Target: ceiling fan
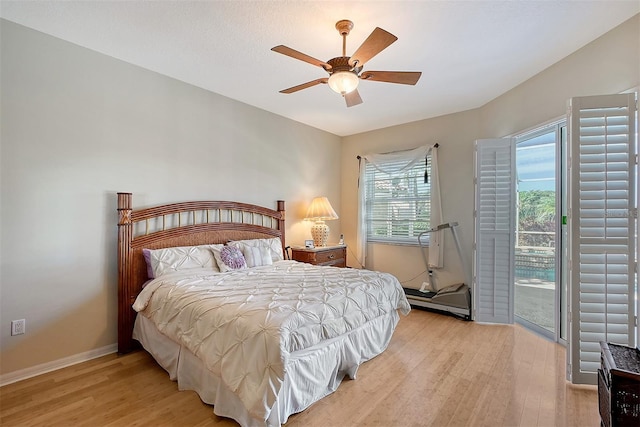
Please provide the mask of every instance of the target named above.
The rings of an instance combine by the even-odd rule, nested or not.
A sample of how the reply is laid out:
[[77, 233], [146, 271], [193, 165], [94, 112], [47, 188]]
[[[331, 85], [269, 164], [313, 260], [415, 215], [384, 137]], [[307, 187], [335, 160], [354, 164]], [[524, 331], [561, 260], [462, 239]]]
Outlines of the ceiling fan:
[[346, 37], [353, 28], [354, 24], [348, 20], [341, 20], [336, 23], [335, 27], [343, 38], [342, 51], [342, 56], [333, 58], [325, 62], [312, 57], [283, 45], [275, 46], [271, 50], [311, 64], [322, 68], [329, 73], [329, 77], [320, 78], [280, 91], [280, 93], [290, 94], [320, 84], [327, 84], [336, 92], [340, 94], [346, 99], [347, 108], [363, 103], [357, 89], [359, 80], [367, 80], [411, 85], [415, 85], [421, 76], [421, 72], [379, 71], [362, 71], [364, 64], [398, 39], [395, 35], [377, 27], [354, 53], [351, 57], [346, 56]]

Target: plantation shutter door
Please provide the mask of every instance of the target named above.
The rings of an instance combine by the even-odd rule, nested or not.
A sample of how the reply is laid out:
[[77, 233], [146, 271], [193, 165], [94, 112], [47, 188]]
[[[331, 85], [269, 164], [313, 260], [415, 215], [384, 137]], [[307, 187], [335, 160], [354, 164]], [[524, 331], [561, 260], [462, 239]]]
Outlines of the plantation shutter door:
[[569, 102], [570, 178], [569, 194], [570, 254], [571, 323], [570, 372], [572, 382], [595, 384], [600, 363], [600, 340], [635, 347], [634, 325], [635, 308], [634, 299], [636, 259], [635, 225], [637, 214], [635, 206], [636, 191], [636, 144], [635, 140], [636, 110], [634, 94], [613, 95], [573, 98]]
[[514, 246], [516, 207], [515, 200], [515, 139], [489, 139], [475, 141], [475, 203], [474, 282], [473, 294], [474, 298], [474, 317], [476, 321], [494, 323], [513, 323], [514, 315], [513, 305], [514, 271]]

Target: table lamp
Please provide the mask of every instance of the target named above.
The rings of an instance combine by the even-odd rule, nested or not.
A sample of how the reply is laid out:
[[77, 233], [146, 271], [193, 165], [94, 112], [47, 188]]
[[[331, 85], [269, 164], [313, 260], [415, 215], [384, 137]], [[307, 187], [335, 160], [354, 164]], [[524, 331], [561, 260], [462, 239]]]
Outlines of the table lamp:
[[329, 234], [329, 228], [324, 221], [337, 219], [339, 218], [335, 211], [326, 197], [317, 197], [313, 199], [307, 211], [305, 219], [315, 221], [315, 223], [311, 228], [311, 232], [314, 242], [314, 246], [318, 247], [322, 247], [326, 246]]

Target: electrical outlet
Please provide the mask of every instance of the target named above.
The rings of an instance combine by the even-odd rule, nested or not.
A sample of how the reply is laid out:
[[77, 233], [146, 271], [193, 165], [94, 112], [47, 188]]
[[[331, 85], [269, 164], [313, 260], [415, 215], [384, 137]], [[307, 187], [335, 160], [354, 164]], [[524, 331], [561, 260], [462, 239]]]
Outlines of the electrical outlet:
[[11, 335], [13, 336], [18, 335], [25, 334], [26, 330], [26, 321], [25, 319], [21, 319], [19, 320], [15, 320], [11, 322]]

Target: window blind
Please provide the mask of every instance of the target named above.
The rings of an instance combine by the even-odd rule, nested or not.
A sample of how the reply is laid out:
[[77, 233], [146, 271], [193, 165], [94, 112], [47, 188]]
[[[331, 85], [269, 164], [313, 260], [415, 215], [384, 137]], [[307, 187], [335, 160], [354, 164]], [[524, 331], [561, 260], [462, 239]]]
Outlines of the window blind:
[[[430, 228], [430, 185], [425, 178], [430, 173], [431, 165], [430, 156], [427, 156], [425, 161], [418, 162], [407, 170], [393, 173], [386, 173], [379, 169], [373, 164], [367, 162], [365, 174], [366, 189], [365, 198], [366, 207], [367, 241], [406, 244], [417, 244], [417, 238], [420, 233]], [[401, 171], [406, 164], [406, 161], [386, 161], [380, 169]], [[422, 238], [423, 242], [429, 240]]]

